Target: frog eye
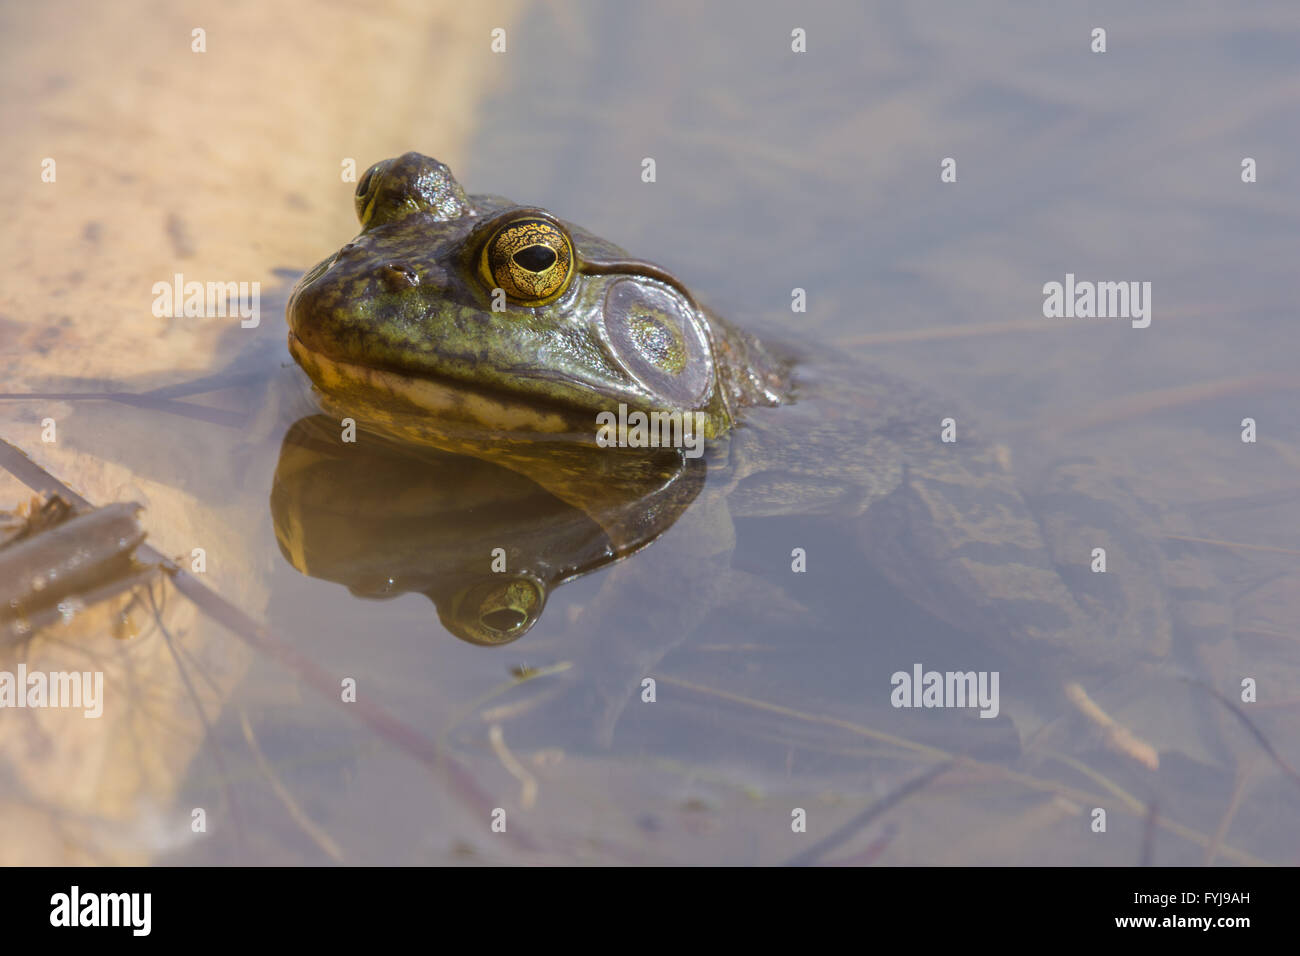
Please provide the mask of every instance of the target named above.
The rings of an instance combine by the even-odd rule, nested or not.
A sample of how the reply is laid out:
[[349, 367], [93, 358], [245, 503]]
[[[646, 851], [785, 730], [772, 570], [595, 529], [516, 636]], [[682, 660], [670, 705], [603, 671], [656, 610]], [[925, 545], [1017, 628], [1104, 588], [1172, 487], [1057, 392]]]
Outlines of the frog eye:
[[356, 189], [356, 196], [363, 196], [367, 193], [369, 186], [379, 164], [373, 164], [365, 172]]
[[574, 249], [566, 230], [558, 222], [538, 216], [528, 216], [506, 222], [492, 233], [483, 247], [480, 268], [484, 281], [492, 288], [500, 288], [513, 300], [525, 306], [543, 305], [559, 297], [568, 287], [574, 271]]
[[383, 170], [392, 163], [392, 160], [383, 160], [370, 166], [362, 176], [357, 185], [354, 201], [356, 214], [363, 227], [372, 215], [374, 200], [378, 190], [378, 186], [383, 179], [382, 174]]

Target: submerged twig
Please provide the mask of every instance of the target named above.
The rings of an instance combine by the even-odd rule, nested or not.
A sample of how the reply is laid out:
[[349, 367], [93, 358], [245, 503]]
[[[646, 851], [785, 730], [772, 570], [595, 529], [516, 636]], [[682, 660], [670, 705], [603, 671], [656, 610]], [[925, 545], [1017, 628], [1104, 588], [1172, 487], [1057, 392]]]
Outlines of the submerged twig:
[[814, 864], [827, 852], [847, 841], [874, 820], [926, 786], [957, 763], [956, 758], [937, 764], [915, 776], [883, 798], [862, 811], [818, 843], [785, 861], [784, 866], [806, 866]]
[[269, 762], [262, 752], [246, 714], [241, 711], [239, 715], [241, 726], [245, 739], [256, 762], [270, 784], [274, 792], [294, 821], [319, 848], [338, 863], [344, 862], [343, 852], [324, 830], [308, 817], [278, 778]]
[[175, 415], [197, 421], [236, 429], [246, 424], [249, 416], [245, 413], [160, 397], [148, 393], [98, 392], [39, 392], [35, 393], [0, 393], [0, 401], [106, 401]]
[[[1291, 391], [1299, 387], [1294, 377], [1276, 373], [1265, 373], [1208, 382], [1154, 389], [1096, 403], [1092, 405], [1086, 414], [1064, 419], [1054, 414], [1050, 419], [1050, 428], [1057, 436], [1144, 417], [1154, 413], [1239, 394], [1247, 394], [1262, 390], [1276, 390]], [[1045, 425], [1042, 420], [1036, 420], [1014, 429], [1033, 431]]]
[[1231, 712], [1257, 741], [1268, 756], [1295, 783], [1300, 787], [1300, 774], [1276, 750], [1263, 732], [1238, 705], [1204, 680], [1184, 676], [1183, 680], [1204, 690]]
[[136, 503], [117, 503], [100, 508], [88, 509], [38, 533], [9, 544], [0, 551], [0, 624], [10, 636], [19, 636], [31, 630], [28, 618], [77, 600], [79, 595], [135, 572], [131, 556], [146, 536], [136, 517], [142, 506]]
[[1143, 840], [1139, 863], [1143, 867], [1149, 867], [1153, 865], [1154, 859], [1154, 844], [1158, 826], [1159, 816], [1158, 803], [1153, 799], [1148, 805], [1143, 827]]
[[502, 728], [499, 723], [493, 723], [489, 730], [489, 739], [493, 750], [505, 768], [521, 784], [520, 805], [522, 809], [529, 810], [535, 805], [538, 789], [537, 780], [518, 760], [506, 745]]
[[[442, 754], [436, 743], [414, 730], [382, 707], [363, 698], [343, 702], [336, 676], [326, 671], [291, 645], [277, 638], [251, 616], [207, 586], [146, 542], [139, 545], [135, 552], [138, 562], [157, 566], [170, 576], [175, 587], [209, 618], [261, 653], [277, 661], [300, 678], [310, 688], [345, 709], [349, 716], [359, 720], [379, 736], [435, 772], [445, 769], [452, 792], [480, 812], [493, 805], [467, 772], [457, 762]], [[0, 438], [0, 464], [35, 492], [56, 492], [80, 507], [90, 509], [91, 503], [30, 459], [12, 444]], [[522, 849], [535, 851], [538, 845], [524, 834], [508, 831], [503, 838]]]
[[1246, 785], [1253, 767], [1248, 765], [1237, 773], [1232, 794], [1210, 844], [1207, 848], [1203, 863], [1207, 867], [1212, 865], [1219, 848], [1226, 836], [1229, 827], [1239, 808], [1246, 789]]
[[1282, 554], [1290, 556], [1300, 557], [1300, 550], [1271, 546], [1252, 544], [1227, 540], [1165, 533], [1161, 536], [1169, 540], [1175, 540], [1212, 545], [1234, 550], [1243, 550]]
[[1071, 681], [1065, 685], [1064, 692], [1068, 700], [1089, 720], [1101, 730], [1108, 748], [1141, 764], [1151, 770], [1159, 769], [1159, 754], [1155, 747], [1140, 738], [1131, 730], [1116, 721], [1088, 696], [1079, 682]]
[[178, 673], [204, 728], [204, 740], [211, 750], [223, 783], [222, 787], [234, 821], [236, 838], [241, 851], [245, 845], [242, 813], [225, 765], [224, 753], [214, 733], [213, 728], [195, 687], [175, 645], [174, 639], [162, 619], [161, 610], [150, 587], [148, 594], [149, 605], [157, 625], [171, 654]]
[[[1100, 803], [1100, 796], [1055, 781], [1043, 780], [1031, 775], [949, 752], [942, 749], [868, 728], [847, 720], [810, 713], [660, 674], [658, 681], [762, 711], [778, 713], [799, 720], [838, 727], [853, 734], [891, 743], [912, 754], [932, 759], [960, 761], [963, 765], [975, 767], [1034, 791], [1051, 793], [1071, 798], [1077, 802]], [[1143, 812], [1144, 804], [1095, 772], [1064, 755], [1052, 754], [1057, 758], [1080, 770], [1117, 797], [1132, 815], [1139, 816]], [[1210, 845], [1210, 838], [1194, 829], [1163, 816], [1158, 821], [1159, 828], [1203, 847]], [[1240, 863], [1259, 865], [1265, 862], [1252, 854], [1224, 845], [1222, 853]]]

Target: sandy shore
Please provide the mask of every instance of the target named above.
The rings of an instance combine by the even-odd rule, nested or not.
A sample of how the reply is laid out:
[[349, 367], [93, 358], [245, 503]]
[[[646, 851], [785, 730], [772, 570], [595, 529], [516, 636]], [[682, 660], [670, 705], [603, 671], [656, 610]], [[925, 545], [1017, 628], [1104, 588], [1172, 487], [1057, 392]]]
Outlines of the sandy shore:
[[[0, 236], [0, 394], [45, 391], [77, 378], [80, 391], [106, 383], [188, 381], [226, 361], [246, 344], [236, 319], [157, 317], [153, 284], [174, 279], [285, 286], [273, 269], [303, 270], [356, 233], [347, 164], [360, 175], [371, 162], [415, 147], [455, 164], [476, 124], [479, 99], [502, 62], [489, 50], [491, 28], [511, 25], [515, 6], [420, 2], [263, 4], [241, 3], [14, 4], [0, 12], [0, 109], [4, 118], [0, 162], [8, 181], [7, 215]], [[173, 806], [177, 789], [207, 734], [167, 644], [157, 635], [115, 640], [101, 621], [88, 616], [58, 638], [0, 651], [0, 670], [103, 670], [105, 678], [104, 714], [94, 721], [69, 710], [0, 711], [0, 863], [138, 862], [188, 839], [190, 808]], [[146, 419], [122, 415], [120, 427], [84, 402], [0, 400], [0, 435], [96, 503], [137, 499], [150, 542], [168, 554], [186, 554], [199, 541], [210, 555], [209, 583], [257, 616], [266, 605], [266, 556], [231, 521], [231, 505], [132, 468], [132, 455], [107, 456], [95, 442], [149, 442]], [[249, 651], [173, 593], [166, 620], [169, 630], [204, 678], [196, 694], [212, 722], [251, 664]], [[0, 510], [14, 506], [28, 491], [6, 474], [0, 474]], [[270, 307], [252, 334], [283, 336], [283, 316]], [[45, 419], [56, 421], [58, 441], [41, 441]], [[200, 29], [205, 52], [194, 51]]]

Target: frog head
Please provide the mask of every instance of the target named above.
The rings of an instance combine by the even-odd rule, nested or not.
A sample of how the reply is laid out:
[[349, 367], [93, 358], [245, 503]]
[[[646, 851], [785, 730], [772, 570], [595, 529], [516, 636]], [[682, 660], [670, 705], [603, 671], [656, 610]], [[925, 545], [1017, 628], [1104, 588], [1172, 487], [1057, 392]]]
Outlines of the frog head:
[[371, 165], [357, 184], [355, 202], [361, 233], [302, 277], [288, 302], [289, 349], [318, 388], [344, 407], [355, 405], [372, 416], [424, 417], [512, 435], [595, 435], [597, 414], [619, 409], [695, 415], [705, 437], [720, 436], [732, 426], [732, 398], [722, 368], [731, 353], [717, 341], [717, 326], [680, 281], [660, 267], [629, 257], [623, 250], [546, 211], [493, 196], [467, 196], [445, 165], [417, 152]]

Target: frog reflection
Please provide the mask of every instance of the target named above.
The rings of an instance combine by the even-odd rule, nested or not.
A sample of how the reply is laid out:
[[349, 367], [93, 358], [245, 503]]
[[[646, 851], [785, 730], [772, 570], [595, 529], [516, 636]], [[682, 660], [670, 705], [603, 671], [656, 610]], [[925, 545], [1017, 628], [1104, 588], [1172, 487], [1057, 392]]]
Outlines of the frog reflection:
[[[476, 458], [397, 442], [364, 432], [357, 443], [340, 442], [338, 422], [325, 416], [312, 416], [296, 422], [283, 441], [270, 501], [276, 534], [283, 555], [302, 573], [343, 584], [360, 597], [386, 598], [417, 590], [432, 599], [443, 625], [457, 637], [478, 645], [501, 645], [517, 640], [539, 620], [552, 588], [638, 551], [671, 526], [697, 496], [705, 476], [703, 463], [670, 449], [610, 456], [609, 451], [563, 447], [538, 450], [531, 462], [515, 461], [513, 470]], [[599, 507], [580, 510], [547, 489], [563, 488], [566, 474], [587, 475], [600, 472], [604, 490]], [[579, 459], [600, 456], [600, 466]]]

